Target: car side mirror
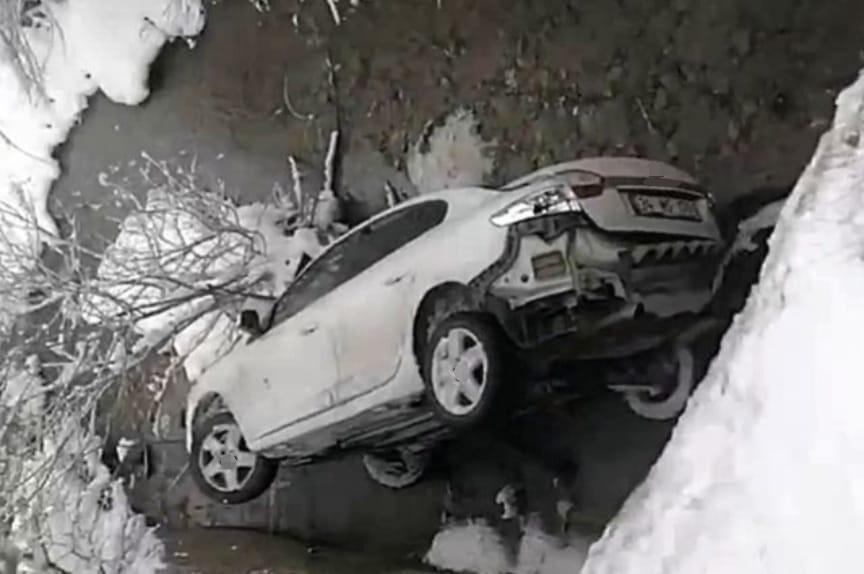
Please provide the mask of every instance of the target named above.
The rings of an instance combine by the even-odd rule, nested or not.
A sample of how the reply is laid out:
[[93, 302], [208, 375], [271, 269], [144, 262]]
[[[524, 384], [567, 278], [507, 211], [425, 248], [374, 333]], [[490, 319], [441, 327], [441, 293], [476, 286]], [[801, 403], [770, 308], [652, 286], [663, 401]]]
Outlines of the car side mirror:
[[243, 309], [240, 314], [239, 327], [244, 331], [254, 336], [260, 336], [264, 331], [258, 312], [254, 309]]

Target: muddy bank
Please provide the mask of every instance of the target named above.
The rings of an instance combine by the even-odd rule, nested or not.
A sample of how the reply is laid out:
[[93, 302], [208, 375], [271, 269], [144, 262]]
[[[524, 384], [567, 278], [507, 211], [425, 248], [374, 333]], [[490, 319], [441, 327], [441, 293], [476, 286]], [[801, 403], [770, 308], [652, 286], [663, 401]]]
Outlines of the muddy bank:
[[163, 531], [162, 535], [167, 545], [168, 574], [252, 574], [419, 574], [432, 571], [419, 564], [419, 560], [408, 557], [375, 557], [302, 544], [287, 538], [266, 536], [245, 531], [227, 530], [201, 530], [192, 529], [181, 531]]

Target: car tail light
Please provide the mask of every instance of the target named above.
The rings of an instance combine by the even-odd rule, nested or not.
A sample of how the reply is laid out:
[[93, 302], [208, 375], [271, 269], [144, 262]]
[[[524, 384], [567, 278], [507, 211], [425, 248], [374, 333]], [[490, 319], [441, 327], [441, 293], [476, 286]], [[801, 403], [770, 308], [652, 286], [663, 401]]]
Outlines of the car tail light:
[[567, 272], [566, 264], [563, 256], [560, 251], [554, 251], [536, 256], [531, 259], [532, 268], [534, 275], [537, 280], [544, 280], [564, 276]]
[[558, 176], [551, 180], [547, 186], [516, 201], [493, 215], [491, 219], [492, 223], [498, 226], [506, 226], [526, 220], [549, 215], [567, 213], [582, 213], [582, 207], [578, 199], [596, 196], [602, 193], [602, 180], [597, 176], [583, 172], [574, 172]]

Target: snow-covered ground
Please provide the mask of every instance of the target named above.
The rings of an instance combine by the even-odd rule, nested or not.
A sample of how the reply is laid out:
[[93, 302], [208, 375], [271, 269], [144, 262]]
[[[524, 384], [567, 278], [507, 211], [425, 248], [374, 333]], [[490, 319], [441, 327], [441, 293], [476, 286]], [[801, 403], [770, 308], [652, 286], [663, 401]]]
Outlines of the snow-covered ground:
[[759, 283], [725, 339], [720, 353], [676, 428], [670, 443], [643, 485], [631, 497], [599, 542], [592, 547], [582, 574], [801, 573], [852, 573], [864, 570], [860, 544], [864, 531], [864, 391], [858, 362], [864, 330], [864, 140], [864, 76], [839, 96], [833, 128], [823, 137], [817, 151], [782, 212]]

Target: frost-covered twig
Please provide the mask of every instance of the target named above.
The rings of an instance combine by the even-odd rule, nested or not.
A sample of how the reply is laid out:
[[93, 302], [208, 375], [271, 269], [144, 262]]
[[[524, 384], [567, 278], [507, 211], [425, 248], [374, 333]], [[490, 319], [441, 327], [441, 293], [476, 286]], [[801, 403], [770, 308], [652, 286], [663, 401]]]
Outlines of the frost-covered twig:
[[338, 0], [326, 0], [329, 8], [330, 12], [335, 24], [338, 26], [341, 24], [341, 16], [339, 12], [337, 4]]
[[290, 167], [293, 184], [292, 191], [293, 189], [294, 204], [297, 208], [299, 212], [301, 219], [303, 215], [302, 211], [303, 201], [302, 180], [302, 176], [296, 161], [292, 154], [288, 159]]
[[324, 174], [324, 191], [333, 193], [334, 170], [334, 166], [339, 140], [339, 131], [333, 130], [330, 135], [328, 149], [325, 161]]

